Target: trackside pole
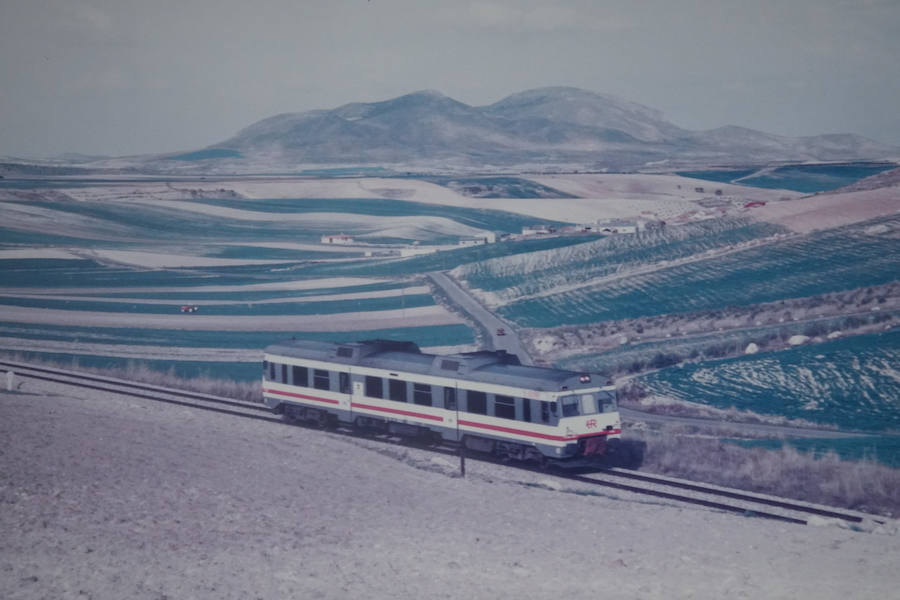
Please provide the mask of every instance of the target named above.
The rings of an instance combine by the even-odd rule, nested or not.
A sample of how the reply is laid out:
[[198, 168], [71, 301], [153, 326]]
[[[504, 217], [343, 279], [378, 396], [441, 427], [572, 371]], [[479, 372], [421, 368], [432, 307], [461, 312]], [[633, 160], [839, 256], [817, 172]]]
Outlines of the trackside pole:
[[460, 476], [465, 478], [465, 444], [461, 443], [459, 447], [460, 469]]
[[6, 375], [6, 385], [7, 391], [12, 392], [14, 389], [14, 383], [15, 375], [13, 371], [9, 370]]

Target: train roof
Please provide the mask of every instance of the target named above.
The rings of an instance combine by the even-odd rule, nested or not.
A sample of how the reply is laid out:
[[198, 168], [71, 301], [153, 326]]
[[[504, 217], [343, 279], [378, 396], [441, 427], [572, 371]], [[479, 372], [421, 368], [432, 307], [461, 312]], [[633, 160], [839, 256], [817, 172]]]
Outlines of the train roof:
[[503, 351], [481, 351], [443, 355], [424, 354], [415, 343], [389, 340], [369, 340], [357, 342], [340, 343], [293, 339], [271, 345], [266, 349], [266, 353], [275, 355], [411, 373], [460, 379], [542, 391], [555, 391], [594, 388], [604, 385], [601, 376], [560, 369], [522, 365], [517, 356]]

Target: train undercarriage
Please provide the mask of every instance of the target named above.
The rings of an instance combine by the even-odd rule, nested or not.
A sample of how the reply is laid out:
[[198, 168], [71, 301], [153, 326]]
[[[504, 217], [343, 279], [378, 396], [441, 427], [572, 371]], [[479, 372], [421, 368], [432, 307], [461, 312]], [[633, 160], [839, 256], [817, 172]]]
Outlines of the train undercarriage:
[[[366, 416], [357, 416], [349, 423], [339, 420], [338, 415], [326, 410], [289, 403], [283, 403], [274, 410], [288, 423], [300, 423], [326, 429], [334, 429], [344, 425], [351, 427], [357, 434], [368, 437], [385, 435], [397, 436], [417, 445], [434, 446], [445, 445], [490, 456], [505, 461], [532, 462], [545, 466], [559, 461], [545, 455], [534, 445], [505, 440], [499, 440], [465, 433], [457, 440], [455, 432], [437, 431], [428, 427], [387, 420]], [[601, 458], [614, 449], [616, 440], [607, 441], [603, 435], [579, 439], [575, 450], [567, 459], [574, 458], [594, 459]]]

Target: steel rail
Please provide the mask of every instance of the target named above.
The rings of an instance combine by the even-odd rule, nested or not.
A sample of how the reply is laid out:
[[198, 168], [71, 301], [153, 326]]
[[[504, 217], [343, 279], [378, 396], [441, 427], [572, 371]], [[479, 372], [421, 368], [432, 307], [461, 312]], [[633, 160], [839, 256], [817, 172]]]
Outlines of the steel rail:
[[[16, 376], [70, 385], [86, 389], [123, 394], [129, 396], [219, 413], [273, 422], [282, 422], [279, 418], [272, 415], [270, 410], [264, 405], [223, 398], [205, 394], [122, 380], [114, 378], [45, 367], [32, 366], [16, 362], [0, 360], [0, 366], [15, 368]], [[201, 401], [208, 405], [199, 404]]]
[[[610, 469], [602, 472], [606, 475], [693, 491], [710, 494], [732, 499], [749, 502], [831, 518], [836, 518], [860, 524], [866, 517], [825, 507], [812, 506], [808, 503], [802, 504], [786, 499], [782, 499], [725, 488], [669, 478], [660, 477], [624, 469]], [[875, 522], [884, 523], [885, 521], [872, 518]]]
[[796, 524], [808, 524], [805, 519], [798, 518], [746, 507], [727, 504], [721, 502], [688, 496], [676, 493], [595, 479], [589, 476], [569, 474], [563, 478], [610, 488], [693, 504], [724, 511]]

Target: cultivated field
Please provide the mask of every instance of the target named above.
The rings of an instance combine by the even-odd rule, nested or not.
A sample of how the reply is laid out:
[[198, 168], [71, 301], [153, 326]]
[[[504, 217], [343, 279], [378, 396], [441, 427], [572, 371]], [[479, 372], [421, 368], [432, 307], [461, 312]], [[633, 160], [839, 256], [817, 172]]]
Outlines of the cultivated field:
[[[262, 347], [289, 336], [334, 340], [381, 338], [409, 339], [434, 352], [474, 349], [484, 341], [467, 317], [430, 288], [425, 273], [446, 270], [523, 337], [534, 360], [626, 378], [657, 406], [666, 402], [745, 410], [814, 423], [878, 432], [879, 460], [893, 461], [891, 434], [899, 429], [896, 325], [900, 304], [897, 281], [900, 264], [900, 203], [896, 186], [803, 196], [801, 192], [736, 185], [744, 175], [731, 173], [728, 183], [672, 175], [588, 174], [478, 178], [268, 177], [208, 180], [102, 180], [6, 181], [0, 190], [4, 218], [0, 248], [0, 337], [3, 347], [20, 355], [91, 366], [145, 367], [173, 374], [252, 381], [258, 378]], [[568, 233], [522, 237], [522, 227], [538, 224], [561, 229], [611, 219], [640, 226], [637, 234]], [[352, 237], [344, 244], [321, 244], [322, 235]], [[459, 246], [481, 236], [497, 237], [497, 243]]]

